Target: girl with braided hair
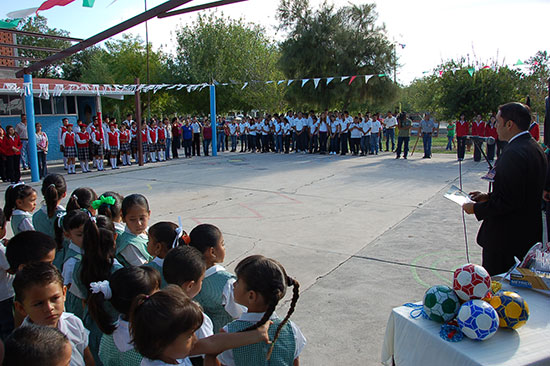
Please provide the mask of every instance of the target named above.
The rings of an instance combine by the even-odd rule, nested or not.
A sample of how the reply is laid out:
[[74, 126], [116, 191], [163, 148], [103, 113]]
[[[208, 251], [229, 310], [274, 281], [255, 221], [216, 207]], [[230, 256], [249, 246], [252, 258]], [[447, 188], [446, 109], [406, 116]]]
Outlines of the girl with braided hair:
[[[275, 260], [259, 255], [254, 255], [246, 258], [239, 263], [236, 268], [237, 280], [234, 285], [235, 302], [247, 307], [248, 311], [237, 320], [230, 323], [223, 328], [224, 332], [233, 333], [255, 329], [270, 321], [269, 333], [271, 344], [259, 343], [232, 349], [218, 355], [218, 360], [225, 366], [264, 365], [299, 365], [299, 356], [305, 345], [306, 340], [299, 328], [289, 319], [294, 311], [299, 295], [299, 283], [294, 279], [288, 276], [282, 265]], [[275, 313], [275, 309], [280, 300], [284, 298], [288, 286], [293, 286], [293, 295], [289, 309], [284, 319], [279, 318]]]

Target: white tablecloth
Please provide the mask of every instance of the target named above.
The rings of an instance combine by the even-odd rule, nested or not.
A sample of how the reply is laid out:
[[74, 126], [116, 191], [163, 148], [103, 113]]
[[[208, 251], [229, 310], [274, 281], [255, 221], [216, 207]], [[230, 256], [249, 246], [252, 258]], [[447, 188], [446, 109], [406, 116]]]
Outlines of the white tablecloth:
[[410, 316], [411, 308], [402, 306], [392, 309], [388, 322], [382, 352], [382, 364], [390, 366], [394, 360], [396, 366], [443, 366], [496, 365], [494, 366], [550, 365], [550, 296], [539, 293], [532, 290], [512, 287], [507, 284], [503, 288], [518, 292], [528, 304], [530, 311], [530, 318], [524, 326], [516, 330], [498, 329], [493, 337], [484, 341], [473, 341], [465, 337], [461, 342], [449, 342], [442, 339], [439, 335], [441, 324], [421, 317], [413, 320]]

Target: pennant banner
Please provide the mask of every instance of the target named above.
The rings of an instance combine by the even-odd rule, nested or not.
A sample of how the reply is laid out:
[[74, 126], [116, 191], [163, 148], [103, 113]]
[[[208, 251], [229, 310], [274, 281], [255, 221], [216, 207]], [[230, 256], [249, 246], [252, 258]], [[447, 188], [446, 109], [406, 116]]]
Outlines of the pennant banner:
[[369, 83], [368, 82], [374, 75], [365, 75], [365, 84]]
[[475, 71], [475, 68], [471, 67], [473, 68], [468, 68], [467, 70], [471, 77], [472, 77]]
[[318, 86], [321, 79], [322, 78], [314, 78], [313, 80], [314, 82], [315, 88], [316, 90]]
[[0, 20], [0, 29], [11, 29], [16, 28], [19, 23], [21, 19], [13, 19], [15, 20], [6, 21]]
[[293, 84], [291, 83], [295, 80], [288, 80], [287, 86], [289, 86], [291, 84]]
[[303, 87], [310, 79], [302, 79], [302, 83], [301, 86]]
[[40, 7], [36, 10], [36, 14], [39, 11], [44, 11], [56, 6], [65, 6], [75, 1], [76, 0], [48, 0], [44, 2], [40, 5]]
[[38, 9], [36, 6], [32, 8], [23, 9], [19, 10], [10, 12], [6, 14], [7, 18], [14, 19], [25, 18], [34, 14]]
[[341, 82], [342, 82], [350, 78], [349, 76], [342, 76], [341, 78]]
[[39, 98], [48, 99], [49, 99], [50, 96], [49, 91], [49, 84], [40, 84], [40, 93]]
[[242, 88], [240, 89], [243, 90], [247, 87], [248, 83], [249, 82], [245, 82]]
[[333, 79], [334, 81], [334, 77], [328, 77], [327, 80], [327, 86]]
[[83, 7], [91, 7], [89, 8], [93, 7], [93, 6], [95, 2], [95, 0], [83, 0]]
[[348, 84], [349, 85], [351, 85], [354, 80], [355, 80], [357, 76], [352, 76]]

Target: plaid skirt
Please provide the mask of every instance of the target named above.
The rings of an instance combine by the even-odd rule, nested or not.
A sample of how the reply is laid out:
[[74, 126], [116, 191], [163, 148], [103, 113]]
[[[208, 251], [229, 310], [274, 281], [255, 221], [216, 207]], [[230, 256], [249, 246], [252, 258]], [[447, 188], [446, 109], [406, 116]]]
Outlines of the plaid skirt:
[[78, 158], [80, 161], [89, 160], [90, 152], [90, 151], [89, 147], [83, 147], [77, 149], [78, 153]]
[[93, 156], [102, 156], [104, 155], [104, 151], [103, 146], [102, 144], [99, 145], [93, 144], [92, 150], [93, 152]]
[[134, 140], [133, 138], [130, 144], [130, 148], [131, 146], [132, 151], [137, 151], [138, 147], [138, 142], [136, 137]]
[[166, 142], [164, 141], [165, 142], [160, 142], [156, 144], [157, 146], [157, 151], [164, 151], [166, 148]]
[[142, 147], [143, 153], [148, 153], [149, 151], [149, 144], [146, 142], [142, 142]]
[[118, 146], [110, 146], [109, 149], [111, 157], [117, 155], [119, 150]]
[[77, 154], [77, 151], [75, 146], [68, 146], [64, 147], [64, 157], [69, 158], [76, 158]]
[[123, 153], [129, 153], [130, 151], [130, 144], [128, 143], [121, 143], [120, 146], [120, 152]]

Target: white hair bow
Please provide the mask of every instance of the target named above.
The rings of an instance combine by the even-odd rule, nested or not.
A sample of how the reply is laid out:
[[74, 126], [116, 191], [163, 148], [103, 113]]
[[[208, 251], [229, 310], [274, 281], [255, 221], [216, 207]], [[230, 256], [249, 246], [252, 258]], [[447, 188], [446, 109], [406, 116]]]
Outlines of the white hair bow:
[[109, 281], [105, 280], [104, 281], [94, 282], [90, 283], [90, 289], [93, 294], [103, 293], [105, 299], [108, 300], [112, 298], [112, 292], [110, 286]]

